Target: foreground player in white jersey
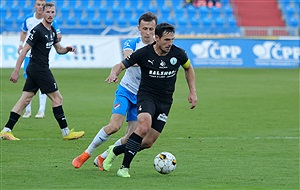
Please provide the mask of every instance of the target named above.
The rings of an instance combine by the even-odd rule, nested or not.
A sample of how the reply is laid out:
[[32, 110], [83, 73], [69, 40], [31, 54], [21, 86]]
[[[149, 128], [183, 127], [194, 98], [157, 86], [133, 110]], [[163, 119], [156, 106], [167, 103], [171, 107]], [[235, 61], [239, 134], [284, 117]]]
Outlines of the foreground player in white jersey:
[[[22, 30], [20, 37], [18, 52], [20, 55], [20, 53], [23, 48], [24, 43], [28, 37], [30, 33], [28, 32], [30, 31], [37, 25], [41, 22], [43, 21], [43, 7], [47, 1], [43, 0], [35, 0], [34, 8], [36, 9], [35, 13], [33, 13], [27, 16], [26, 17], [23, 23], [21, 28]], [[47, 94], [42, 94], [40, 90], [39, 92], [39, 108], [38, 112], [35, 116], [35, 118], [44, 118], [45, 116], [45, 110], [47, 98]], [[27, 75], [26, 70], [30, 60], [30, 51], [29, 51], [26, 56], [24, 60], [24, 78], [27, 79]], [[31, 101], [26, 108], [24, 115], [21, 117], [26, 118], [32, 117], [31, 116]], [[56, 29], [57, 35], [58, 40], [61, 41], [61, 37], [60, 30], [55, 20], [52, 22], [52, 26]]]
[[[128, 138], [135, 129], [136, 128], [137, 114], [137, 109], [136, 105], [137, 101], [137, 94], [141, 78], [141, 74], [140, 67], [136, 66], [126, 70], [126, 71], [119, 85], [115, 95], [115, 99], [112, 111], [112, 115], [109, 124], [103, 127], [98, 133], [85, 151], [80, 155], [73, 160], [72, 163], [75, 168], [80, 168], [85, 161], [91, 156], [95, 149], [108, 140], [110, 136], [119, 130], [124, 122], [125, 117], [127, 113], [127, 117], [128, 127], [125, 136], [116, 141], [115, 144], [117, 146], [126, 143]], [[131, 54], [136, 50], [141, 48], [148, 44], [152, 44], [154, 41], [154, 33], [158, 18], [152, 13], [148, 12], [142, 15], [139, 19], [138, 29], [140, 32], [141, 37], [134, 39], [127, 40], [124, 44], [123, 49], [123, 53], [124, 59]], [[100, 170], [103, 170], [102, 163], [107, 155], [107, 150], [103, 153], [95, 158], [94, 163]]]

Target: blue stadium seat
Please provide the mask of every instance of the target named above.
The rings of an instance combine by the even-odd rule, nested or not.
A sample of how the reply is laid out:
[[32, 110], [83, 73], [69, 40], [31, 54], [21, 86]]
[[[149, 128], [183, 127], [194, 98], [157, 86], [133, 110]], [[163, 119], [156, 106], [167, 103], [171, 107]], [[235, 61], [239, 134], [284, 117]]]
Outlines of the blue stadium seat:
[[21, 27], [23, 23], [25, 18], [22, 16], [20, 16], [14, 19], [14, 20], [17, 27], [18, 28], [20, 28]]
[[70, 14], [70, 10], [71, 11], [69, 7], [68, 6], [64, 6], [60, 9], [61, 15], [61, 17], [66, 18], [68, 18]]
[[228, 17], [233, 15], [233, 10], [231, 6], [229, 5], [225, 6], [223, 6], [222, 11], [220, 12], [222, 12], [224, 17]]
[[68, 17], [66, 21], [66, 25], [71, 26], [69, 27], [73, 26], [76, 26], [77, 24], [76, 18], [74, 17]]
[[99, 7], [98, 11], [101, 19], [105, 19], [108, 15], [108, 10], [107, 6], [103, 6]]
[[197, 10], [198, 12], [197, 8], [196, 8], [192, 5], [188, 5], [186, 8], [186, 12], [189, 18], [190, 16], [191, 18], [197, 15]]
[[26, 6], [26, 0], [20, 0], [16, 1], [18, 3], [14, 5], [17, 6], [19, 6], [17, 7], [22, 8]]
[[80, 26], [85, 27], [89, 25], [89, 19], [86, 17], [81, 17], [78, 22]]
[[26, 6], [22, 9], [23, 15], [24, 16], [28, 15], [32, 13], [33, 13], [33, 7], [28, 5], [29, 6]]
[[127, 27], [127, 19], [124, 17], [119, 17], [117, 20], [117, 26], [121, 28], [123, 27]]
[[125, 6], [123, 9], [123, 13], [125, 17], [130, 18], [132, 15], [132, 8], [128, 5], [129, 6]]
[[150, 6], [146, 9], [146, 10], [155, 14], [157, 14], [158, 10], [158, 7], [152, 5]]
[[1, 4], [0, 9], [0, 13], [1, 19], [5, 17], [6, 17], [6, 16], [8, 12], [8, 10], [6, 6]]
[[214, 19], [214, 27], [212, 31], [215, 33], [221, 33], [223, 32], [224, 24], [224, 19], [220, 17], [218, 17]]
[[20, 10], [18, 6], [14, 6], [10, 8], [11, 17], [15, 18], [19, 17], [19, 15], [20, 11], [18, 10]]
[[295, 12], [294, 7], [293, 7], [289, 5], [289, 6], [284, 7], [283, 6], [282, 11], [286, 19], [293, 17], [295, 14]]
[[145, 11], [143, 7], [142, 6], [138, 6], [137, 8], [136, 6], [135, 12], [138, 16], [138, 17], [142, 15]]
[[114, 6], [115, 2], [115, 0], [106, 0], [106, 3], [107, 7], [111, 8], [112, 7]]
[[200, 27], [200, 18], [196, 17], [193, 17], [190, 21], [191, 28], [192, 27]]
[[165, 0], [156, 0], [157, 5], [158, 7], [162, 7], [165, 6]]
[[5, 17], [3, 20], [3, 22], [4, 26], [11, 27], [12, 26], [14, 21], [12, 17]]
[[113, 17], [115, 18], [119, 18], [121, 13], [121, 11], [120, 7], [116, 6], [112, 6], [114, 7], [111, 7], [111, 12]]
[[209, 9], [205, 6], [200, 6], [198, 12], [199, 10], [200, 15], [202, 18], [207, 17], [209, 13]]
[[165, 18], [169, 17], [170, 13], [170, 8], [166, 6], [164, 6], [160, 8], [161, 17]]
[[83, 15], [83, 8], [82, 10], [81, 6], [77, 6], [73, 8], [73, 12], [75, 17], [77, 18], [81, 18]]
[[129, 3], [130, 1], [130, 6], [134, 9], [138, 7], [139, 5], [139, 0], [130, 0]]
[[176, 25], [175, 20], [173, 17], [169, 16], [168, 16], [165, 21], [170, 24], [174, 26]]
[[189, 24], [187, 18], [183, 17], [176, 17], [178, 18], [177, 23], [177, 25], [175, 26], [180, 27], [188, 27]]
[[138, 24], [138, 17], [136, 16], [131, 16], [129, 20], [129, 23], [127, 23], [131, 26], [137, 26]]
[[85, 11], [86, 12], [86, 16], [90, 18], [94, 18], [96, 9], [94, 6], [88, 6]]
[[91, 20], [91, 24], [94, 26], [100, 26], [101, 25], [101, 21], [100, 17], [95, 17]]
[[220, 17], [221, 13], [221, 9], [217, 7], [214, 6], [210, 9], [210, 13], [213, 18], [215, 18]]
[[176, 7], [174, 6], [172, 7], [175, 7], [174, 11], [174, 15], [175, 14], [177, 18], [183, 17], [184, 15], [184, 8], [180, 5], [176, 5]]
[[298, 19], [294, 17], [290, 17], [292, 18], [288, 18], [286, 21], [287, 25], [291, 27], [298, 28], [296, 27], [300, 26], [300, 25], [299, 21], [300, 23], [299, 19]]
[[71, 8], [75, 8], [77, 5], [77, 0], [68, 0], [67, 3], [68, 1], [68, 6]]
[[114, 21], [112, 17], [106, 17], [104, 20], [104, 25], [107, 26], [113, 26], [114, 25]]
[[209, 33], [211, 32], [212, 24], [212, 20], [208, 17], [204, 17], [206, 18], [201, 19], [201, 33]]

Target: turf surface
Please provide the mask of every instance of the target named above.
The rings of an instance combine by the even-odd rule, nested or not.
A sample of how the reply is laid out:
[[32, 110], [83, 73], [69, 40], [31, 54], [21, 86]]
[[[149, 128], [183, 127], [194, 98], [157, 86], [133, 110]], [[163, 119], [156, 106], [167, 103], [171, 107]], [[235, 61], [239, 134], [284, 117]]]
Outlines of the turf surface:
[[[100, 153], [124, 134], [126, 124], [105, 144], [99, 147], [93, 156], [79, 169], [74, 169], [71, 164], [72, 159], [81, 153], [87, 147], [101, 127], [109, 122], [116, 84], [107, 85], [104, 81], [110, 71], [109, 69], [53, 69], [60, 91], [64, 97], [63, 106], [70, 128], [87, 131], [82, 139], [71, 141], [64, 141], [58, 126], [52, 114], [51, 103], [49, 99], [47, 103], [46, 118], [42, 119], [31, 118], [27, 119], [20, 118], [13, 131], [15, 136], [22, 141], [0, 141], [1, 149], [1, 184], [0, 189], [299, 189], [299, 69], [196, 69], [198, 101], [196, 109], [190, 111], [187, 100], [188, 90], [182, 69], [179, 74], [174, 97], [174, 102], [165, 129], [158, 140], [152, 148], [138, 153], [133, 162], [130, 173], [132, 177], [128, 179], [123, 179], [116, 176], [116, 172], [122, 161], [122, 156], [117, 159], [110, 172], [102, 172], [93, 166], [93, 160], [96, 154]], [[7, 122], [9, 112], [20, 96], [24, 82], [21, 74], [18, 84], [9, 83], [9, 77], [13, 69], [1, 69], [1, 127]], [[177, 159], [177, 169], [169, 175], [162, 175], [156, 172], [153, 167], [153, 159], [160, 151], [168, 151], [174, 154]], [[37, 112], [38, 97], [33, 98], [33, 115]]]

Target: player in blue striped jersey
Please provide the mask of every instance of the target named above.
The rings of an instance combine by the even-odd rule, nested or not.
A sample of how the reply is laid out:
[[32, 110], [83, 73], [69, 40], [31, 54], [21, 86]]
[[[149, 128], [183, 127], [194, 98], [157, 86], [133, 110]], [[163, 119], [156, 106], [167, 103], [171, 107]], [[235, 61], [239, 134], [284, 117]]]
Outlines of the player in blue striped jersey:
[[[129, 137], [136, 127], [137, 115], [137, 110], [136, 106], [137, 100], [137, 94], [140, 83], [141, 75], [140, 67], [137, 66], [127, 69], [121, 81], [115, 94], [115, 98], [110, 121], [106, 126], [102, 127], [98, 133], [85, 151], [80, 155], [75, 158], [72, 163], [75, 168], [80, 168], [85, 161], [91, 156], [95, 149], [108, 140], [110, 136], [119, 130], [124, 122], [125, 118], [128, 123], [128, 125], [125, 136], [116, 141], [115, 144], [117, 146], [126, 143]], [[130, 39], [125, 42], [123, 48], [123, 57], [125, 58], [131, 55], [134, 51], [154, 42], [154, 33], [158, 18], [152, 13], [148, 12], [142, 15], [139, 19], [138, 24], [138, 29], [140, 32], [140, 37], [134, 39]], [[103, 170], [102, 163], [107, 155], [107, 151], [106, 151], [95, 158], [94, 163], [100, 170]]]

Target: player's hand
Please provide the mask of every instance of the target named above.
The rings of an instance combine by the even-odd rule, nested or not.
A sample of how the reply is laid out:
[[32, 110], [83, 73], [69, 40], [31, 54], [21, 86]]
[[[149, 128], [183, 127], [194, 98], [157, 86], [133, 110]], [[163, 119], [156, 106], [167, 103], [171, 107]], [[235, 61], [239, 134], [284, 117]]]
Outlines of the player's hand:
[[23, 48], [23, 47], [24, 46], [20, 45], [17, 52], [18, 52], [19, 56], [21, 52]]
[[196, 93], [197, 92], [192, 92], [194, 93], [190, 93], [188, 99], [189, 103], [191, 103], [191, 105], [190, 109], [194, 109], [196, 107], [198, 99]]
[[72, 52], [76, 53], [76, 49], [75, 48], [71, 46], [67, 46], [67, 48], [66, 46], [67, 52]]
[[18, 81], [19, 74], [20, 73], [14, 70], [10, 78], [10, 82], [11, 80], [14, 84], [15, 83]]
[[115, 75], [110, 75], [106, 78], [105, 82], [109, 83], [109, 84], [113, 82], [116, 83], [118, 82], [118, 77]]

